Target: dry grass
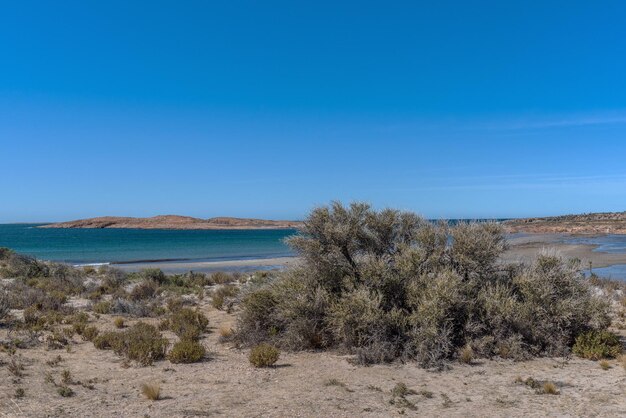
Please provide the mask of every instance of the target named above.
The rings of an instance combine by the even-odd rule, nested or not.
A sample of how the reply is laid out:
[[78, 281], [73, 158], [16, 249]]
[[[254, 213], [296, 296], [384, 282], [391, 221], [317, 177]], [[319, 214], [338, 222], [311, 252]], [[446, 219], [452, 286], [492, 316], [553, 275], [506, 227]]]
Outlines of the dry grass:
[[470, 364], [473, 362], [474, 358], [474, 352], [471, 346], [467, 345], [466, 346], [462, 348], [459, 352], [459, 361], [460, 361], [465, 364]]
[[219, 329], [219, 334], [221, 338], [227, 339], [231, 337], [232, 337], [234, 331], [233, 330], [230, 326], [222, 325]]
[[559, 393], [558, 389], [555, 383], [548, 381], [543, 383], [542, 388], [542, 393], [547, 394], [554, 395], [558, 395]]
[[159, 400], [161, 395], [161, 389], [160, 384], [156, 383], [144, 383], [141, 387], [141, 391], [144, 396], [153, 401]]
[[603, 360], [599, 362], [599, 366], [600, 366], [602, 370], [609, 370], [611, 367], [609, 362], [605, 360]]
[[124, 318], [120, 317], [116, 317], [114, 320], [114, 326], [119, 329], [123, 328], [125, 324], [124, 322]]
[[62, 371], [61, 378], [63, 384], [67, 385], [72, 383], [72, 376], [70, 370], [66, 369]]
[[626, 354], [624, 354], [619, 357], [618, 361], [622, 366], [624, 369], [625, 371], [626, 369]]

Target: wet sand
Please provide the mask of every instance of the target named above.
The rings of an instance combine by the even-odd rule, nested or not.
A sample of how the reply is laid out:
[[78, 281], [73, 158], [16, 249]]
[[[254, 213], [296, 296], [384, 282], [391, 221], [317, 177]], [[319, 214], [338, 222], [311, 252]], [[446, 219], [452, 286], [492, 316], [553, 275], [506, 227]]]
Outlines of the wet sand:
[[161, 262], [149, 262], [122, 264], [114, 265], [114, 267], [130, 272], [137, 271], [147, 268], [158, 268], [166, 273], [173, 274], [179, 274], [191, 271], [200, 272], [231, 271], [250, 271], [280, 269], [293, 265], [299, 260], [295, 257], [279, 257], [275, 258], [251, 259], [238, 260], [208, 261]]
[[544, 250], [555, 251], [565, 258], [576, 258], [580, 259], [584, 268], [588, 268], [590, 261], [593, 268], [605, 267], [617, 264], [626, 264], [626, 253], [621, 254], [617, 253], [610, 253], [595, 251], [593, 250], [599, 247], [595, 245], [577, 244], [569, 244], [561, 241], [569, 237], [568, 235], [558, 234], [531, 234], [522, 236], [509, 238], [509, 242], [510, 248], [504, 255], [502, 259], [506, 262], [526, 262], [530, 261], [540, 252]]

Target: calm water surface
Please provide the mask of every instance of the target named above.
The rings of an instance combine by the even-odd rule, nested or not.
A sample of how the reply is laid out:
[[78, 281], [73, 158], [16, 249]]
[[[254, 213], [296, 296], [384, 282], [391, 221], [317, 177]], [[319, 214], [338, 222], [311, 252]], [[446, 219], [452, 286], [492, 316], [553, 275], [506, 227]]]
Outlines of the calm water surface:
[[154, 230], [128, 229], [47, 229], [37, 228], [40, 224], [0, 224], [0, 247], [8, 247], [18, 252], [46, 260], [59, 261], [76, 264], [174, 260], [224, 260], [281, 257], [294, 255], [284, 242], [285, 238], [295, 234], [296, 230]]

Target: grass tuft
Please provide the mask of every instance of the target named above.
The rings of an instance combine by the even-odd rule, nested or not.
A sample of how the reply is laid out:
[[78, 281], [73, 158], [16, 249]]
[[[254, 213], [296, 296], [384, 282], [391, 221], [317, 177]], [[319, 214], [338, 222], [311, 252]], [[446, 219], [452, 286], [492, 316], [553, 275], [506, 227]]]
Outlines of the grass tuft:
[[155, 401], [159, 400], [161, 397], [161, 388], [159, 384], [157, 383], [144, 383], [141, 387], [141, 391], [144, 396], [150, 400]]

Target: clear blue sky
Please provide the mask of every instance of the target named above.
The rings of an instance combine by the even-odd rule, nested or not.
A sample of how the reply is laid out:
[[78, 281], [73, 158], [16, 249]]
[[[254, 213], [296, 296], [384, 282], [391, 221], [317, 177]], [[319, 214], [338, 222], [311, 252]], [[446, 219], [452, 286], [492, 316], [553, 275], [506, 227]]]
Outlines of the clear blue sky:
[[509, 217], [626, 209], [626, 1], [493, 2], [231, 1], [36, 1], [2, 2], [0, 16], [0, 222], [61, 220], [102, 215], [141, 216], [172, 213], [204, 217], [221, 215], [300, 219], [312, 207], [334, 199], [371, 201], [377, 207], [390, 206], [417, 211], [428, 217]]

